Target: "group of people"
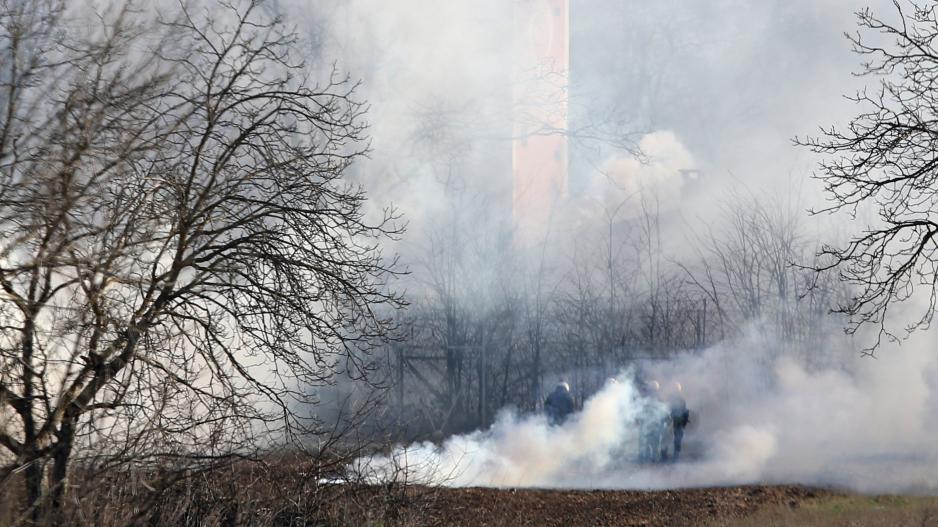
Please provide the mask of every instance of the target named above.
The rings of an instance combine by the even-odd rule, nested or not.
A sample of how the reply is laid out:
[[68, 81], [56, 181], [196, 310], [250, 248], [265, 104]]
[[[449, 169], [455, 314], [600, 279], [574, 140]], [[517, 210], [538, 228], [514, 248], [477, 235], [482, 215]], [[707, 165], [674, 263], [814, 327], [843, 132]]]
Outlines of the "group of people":
[[[682, 449], [684, 431], [690, 421], [690, 413], [683, 395], [683, 386], [678, 382], [674, 382], [669, 389], [663, 389], [658, 381], [639, 382], [639, 390], [645, 407], [640, 419], [639, 452], [639, 461], [652, 463], [678, 460]], [[669, 435], [672, 443], [672, 447], [669, 451], [668, 444]]]
[[[678, 382], [674, 382], [665, 390], [657, 380], [638, 380], [639, 402], [642, 406], [639, 419], [636, 425], [638, 429], [638, 462], [655, 463], [678, 460], [681, 454], [684, 432], [690, 421], [690, 413], [684, 398], [682, 385]], [[544, 409], [548, 423], [552, 426], [561, 426], [575, 410], [575, 403], [568, 383], [560, 382], [544, 401]]]

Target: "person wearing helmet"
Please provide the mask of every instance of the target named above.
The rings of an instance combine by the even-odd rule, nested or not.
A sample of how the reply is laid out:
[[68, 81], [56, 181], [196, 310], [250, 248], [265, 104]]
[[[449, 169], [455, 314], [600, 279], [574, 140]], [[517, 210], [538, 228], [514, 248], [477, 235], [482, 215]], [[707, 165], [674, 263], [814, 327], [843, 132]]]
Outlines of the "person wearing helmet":
[[545, 411], [549, 424], [553, 426], [561, 425], [574, 410], [574, 402], [571, 394], [569, 385], [565, 382], [561, 382], [555, 387], [554, 391], [549, 394], [545, 401], [544, 406]]
[[684, 431], [689, 422], [689, 411], [687, 408], [686, 401], [683, 396], [683, 387], [679, 382], [675, 382], [669, 400], [670, 415], [673, 434], [673, 455], [672, 460], [677, 461], [679, 457], [681, 450]]

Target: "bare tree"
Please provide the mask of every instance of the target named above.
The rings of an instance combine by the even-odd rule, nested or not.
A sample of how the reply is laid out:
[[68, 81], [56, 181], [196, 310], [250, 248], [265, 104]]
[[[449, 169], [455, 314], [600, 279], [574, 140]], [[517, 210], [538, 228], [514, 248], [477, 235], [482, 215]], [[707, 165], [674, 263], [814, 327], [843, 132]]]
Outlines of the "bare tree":
[[897, 21], [888, 22], [867, 9], [857, 13], [859, 30], [855, 35], [847, 35], [856, 53], [865, 58], [860, 75], [877, 77], [878, 88], [864, 90], [851, 97], [862, 109], [844, 129], [830, 127], [818, 138], [795, 139], [798, 143], [826, 156], [817, 176], [823, 183], [831, 201], [830, 206], [818, 212], [846, 210], [856, 219], [858, 213], [874, 212], [877, 217], [874, 223], [852, 237], [844, 247], [823, 247], [822, 254], [826, 259], [818, 271], [836, 270], [841, 279], [858, 286], [857, 292], [836, 310], [850, 316], [849, 334], [867, 323], [879, 328], [878, 335], [868, 351], [873, 352], [883, 338], [894, 339], [896, 334], [889, 329], [887, 314], [895, 303], [909, 299], [920, 286], [928, 297], [927, 307], [908, 324], [907, 331], [929, 325], [935, 311], [938, 253], [934, 238], [938, 232], [935, 204], [938, 197], [938, 159], [935, 155], [938, 128], [935, 117], [938, 106], [938, 50], [934, 47], [938, 33], [938, 14], [933, 4], [894, 0]]
[[815, 245], [807, 239], [801, 220], [801, 209], [796, 206], [773, 205], [755, 196], [735, 196], [726, 206], [722, 219], [715, 225], [707, 228], [707, 234], [694, 237], [692, 244], [697, 255], [696, 260], [679, 263], [689, 282], [701, 292], [715, 311], [721, 338], [730, 337], [749, 324], [758, 324], [777, 344], [791, 352], [806, 352], [805, 360], [822, 360], [823, 356], [814, 352], [829, 327], [825, 324], [836, 319], [826, 317], [831, 306], [843, 297], [848, 287], [831, 276], [817, 277], [809, 269], [815, 262]]
[[401, 301], [385, 287], [395, 265], [382, 256], [379, 240], [400, 233], [392, 211], [370, 223], [363, 213], [364, 191], [343, 181], [343, 170], [367, 149], [361, 106], [347, 80], [333, 74], [322, 84], [311, 83], [307, 66], [289, 56], [295, 37], [250, 1], [191, 11], [183, 2], [172, 16], [154, 24], [154, 15], [127, 2], [99, 15], [87, 33], [65, 22], [76, 14], [62, 1], [8, 0], [0, 7], [0, 240], [0, 481], [24, 471], [27, 510], [62, 504], [69, 467], [76, 454], [143, 460], [172, 458], [179, 465], [249, 452], [258, 442], [295, 439], [321, 431], [311, 387], [333, 382], [338, 373], [366, 379], [372, 366], [368, 351], [385, 337], [391, 325], [381, 306], [398, 307]]

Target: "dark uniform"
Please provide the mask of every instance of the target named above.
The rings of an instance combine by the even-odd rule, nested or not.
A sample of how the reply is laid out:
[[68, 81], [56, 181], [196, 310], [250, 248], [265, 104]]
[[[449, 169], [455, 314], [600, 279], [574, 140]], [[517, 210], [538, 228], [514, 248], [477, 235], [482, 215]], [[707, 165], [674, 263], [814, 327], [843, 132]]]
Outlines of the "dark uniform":
[[574, 402], [568, 387], [564, 384], [559, 384], [552, 393], [549, 394], [545, 401], [544, 406], [549, 425], [561, 425], [574, 410]]
[[687, 408], [685, 399], [679, 393], [675, 393], [671, 398], [669, 403], [674, 445], [673, 457], [674, 462], [678, 460], [680, 452], [685, 428], [689, 422], [689, 411]]

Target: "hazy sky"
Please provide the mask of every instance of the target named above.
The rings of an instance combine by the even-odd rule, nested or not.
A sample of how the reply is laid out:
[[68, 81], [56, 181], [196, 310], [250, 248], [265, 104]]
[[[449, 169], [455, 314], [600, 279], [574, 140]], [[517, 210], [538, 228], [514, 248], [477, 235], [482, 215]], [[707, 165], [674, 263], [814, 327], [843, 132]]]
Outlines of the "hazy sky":
[[[851, 76], [861, 64], [842, 33], [856, 29], [854, 12], [868, 4], [890, 21], [897, 19], [891, 3], [823, 0], [659, 0], [571, 0], [571, 119], [601, 115], [638, 134], [643, 147], [667, 159], [643, 168], [628, 153], [600, 144], [581, 150], [574, 165], [575, 192], [598, 191], [591, 170], [618, 172], [626, 179], [671, 181], [680, 167], [701, 169], [705, 179], [704, 191], [679, 207], [708, 220], [719, 201], [738, 191], [775, 201], [791, 186], [798, 205], [805, 208], [824, 199], [808, 178], [816, 161], [807, 151], [791, 146], [793, 136], [817, 133], [818, 126], [842, 125], [859, 110], [841, 96], [876, 80]], [[419, 233], [422, 221], [447, 206], [454, 185], [496, 195], [509, 191], [505, 129], [510, 120], [511, 0], [321, 0], [305, 3], [295, 0], [291, 7], [304, 14], [307, 26], [328, 29], [320, 51], [363, 82], [361, 95], [370, 101], [374, 153], [360, 171], [373, 196], [399, 203]], [[931, 415], [938, 402], [938, 389], [923, 372], [934, 372], [933, 338], [919, 333], [893, 362], [850, 362], [851, 376], [839, 368], [809, 370], [791, 362], [756, 361], [759, 369], [771, 362], [776, 391], [768, 391], [737, 358], [758, 359], [749, 351], [765, 348], [762, 342], [720, 345], [702, 355], [674, 362], [674, 371], [698, 374], [686, 383], [702, 416], [699, 435], [728, 449], [707, 464], [662, 474], [635, 473], [627, 482], [618, 467], [609, 473], [609, 486], [670, 486], [778, 479], [849, 484], [870, 490], [923, 484], [934, 489]], [[490, 431], [455, 437], [440, 450], [433, 445], [418, 445], [416, 453], [444, 465], [448, 457], [463, 459], [468, 449], [509, 476], [514, 468], [529, 469], [516, 454], [516, 448], [532, 454], [531, 467], [557, 457], [553, 450], [530, 449], [558, 439], [538, 420], [506, 416]], [[564, 477], [564, 466], [528, 483], [597, 486], [594, 471], [585, 484]], [[894, 480], [869, 478], [894, 460], [895, 451], [907, 454]], [[581, 454], [576, 425], [559, 438]], [[822, 465], [818, 460], [829, 460], [831, 445], [839, 445], [841, 457]], [[612, 435], [608, 445], [619, 445], [623, 437]], [[834, 409], [817, 402], [831, 399]], [[627, 394], [609, 400], [629, 400]]]
[[[813, 165], [807, 153], [790, 146], [793, 135], [815, 132], [817, 126], [843, 121], [853, 109], [840, 97], [860, 85], [851, 75], [860, 63], [842, 34], [855, 28], [853, 12], [869, 2], [823, 0], [765, 1], [719, 0], [704, 2], [690, 0], [571, 0], [571, 118], [591, 112], [621, 115], [624, 130], [673, 132], [717, 191], [727, 185], [760, 188], [767, 184], [787, 185], [801, 180]], [[363, 81], [361, 93], [372, 105], [370, 116], [375, 149], [368, 173], [374, 190], [404, 205], [413, 189], [406, 180], [432, 180], [426, 157], [441, 163], [439, 153], [414, 152], [414, 143], [426, 129], [427, 113], [446, 115], [450, 128], [441, 148], [459, 160], [473, 179], [496, 177], [477, 173], [499, 155], [510, 95], [511, 0], [308, 0], [281, 3], [322, 46], [323, 56]], [[591, 161], [595, 166], [620, 154], [609, 148], [597, 148]], [[582, 178], [583, 165], [576, 165], [574, 178]], [[891, 4], [872, 6], [891, 14]]]

